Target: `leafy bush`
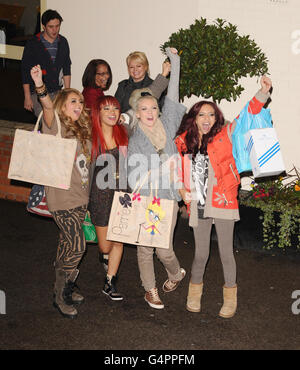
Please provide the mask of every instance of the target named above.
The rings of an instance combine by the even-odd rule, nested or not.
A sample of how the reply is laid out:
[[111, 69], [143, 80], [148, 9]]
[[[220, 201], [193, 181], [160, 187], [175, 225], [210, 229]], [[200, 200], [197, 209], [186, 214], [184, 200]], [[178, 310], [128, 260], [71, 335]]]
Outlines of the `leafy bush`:
[[[263, 236], [265, 247], [270, 249], [277, 245], [280, 248], [292, 247], [292, 238], [294, 234], [298, 237], [297, 248], [300, 248], [300, 175], [295, 166], [285, 177], [281, 177], [274, 179], [252, 182], [252, 189], [247, 196], [243, 196], [240, 200], [240, 204], [260, 209], [263, 213]], [[276, 214], [280, 222], [276, 223]]]
[[223, 99], [229, 100], [236, 100], [244, 89], [238, 82], [241, 77], [251, 76], [249, 77], [265, 75], [268, 72], [267, 59], [263, 52], [249, 36], [240, 36], [237, 32], [237, 26], [218, 18], [212, 25], [208, 25], [206, 19], [202, 18], [196, 21], [187, 29], [181, 29], [177, 32], [172, 34], [167, 42], [159, 47], [164, 54], [166, 47], [175, 47], [178, 51], [181, 57], [180, 96], [181, 101], [186, 97], [193, 95], [200, 96], [208, 98], [212, 97], [214, 101], [219, 102]]

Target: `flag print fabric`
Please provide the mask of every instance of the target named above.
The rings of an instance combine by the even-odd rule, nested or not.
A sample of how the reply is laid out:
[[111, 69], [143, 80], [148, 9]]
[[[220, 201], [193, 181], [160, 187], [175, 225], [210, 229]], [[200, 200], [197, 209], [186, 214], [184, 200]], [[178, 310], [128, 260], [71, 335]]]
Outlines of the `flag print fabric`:
[[49, 212], [46, 200], [44, 186], [40, 185], [33, 185], [29, 198], [28, 202], [27, 207], [28, 212], [47, 217], [52, 217], [51, 213]]

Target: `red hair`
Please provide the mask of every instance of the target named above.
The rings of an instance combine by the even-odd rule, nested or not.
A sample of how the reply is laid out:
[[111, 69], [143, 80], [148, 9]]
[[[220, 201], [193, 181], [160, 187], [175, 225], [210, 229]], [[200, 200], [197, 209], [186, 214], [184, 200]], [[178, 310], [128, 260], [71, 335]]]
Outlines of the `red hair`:
[[[112, 96], [100, 96], [92, 107], [92, 115], [91, 113], [92, 121], [92, 159], [95, 159], [98, 155], [106, 152], [107, 148], [105, 140], [103, 135], [101, 122], [100, 119], [100, 111], [104, 106], [111, 105], [118, 107], [120, 113], [121, 111], [120, 104], [116, 98]], [[113, 125], [113, 137], [116, 143], [118, 148], [121, 146], [128, 146], [128, 139], [127, 132], [124, 126], [119, 124]]]

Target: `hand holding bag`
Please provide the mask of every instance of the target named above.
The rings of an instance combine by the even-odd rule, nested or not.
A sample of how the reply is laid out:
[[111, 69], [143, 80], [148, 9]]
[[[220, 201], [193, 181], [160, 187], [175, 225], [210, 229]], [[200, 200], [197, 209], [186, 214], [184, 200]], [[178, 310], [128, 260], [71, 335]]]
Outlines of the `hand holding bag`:
[[[127, 193], [119, 191], [115, 192], [110, 215], [107, 234], [107, 240], [117, 241], [124, 243], [158, 248], [169, 249], [173, 240], [173, 233], [177, 217], [178, 204], [174, 200], [162, 199], [156, 196], [152, 196], [152, 190], [150, 196], [141, 196], [139, 192], [143, 184], [137, 189], [133, 190], [133, 193]], [[146, 178], [150, 175], [148, 171]]]
[[38, 133], [39, 122], [42, 116], [43, 112], [41, 112], [37, 120], [34, 130], [30, 132], [26, 130], [17, 129], [15, 133], [8, 174], [8, 178], [42, 185], [50, 186], [62, 189], [69, 189], [76, 151], [77, 143], [77, 139], [66, 139], [61, 137], [61, 123], [57, 112], [54, 112], [57, 124], [58, 131], [56, 136]]

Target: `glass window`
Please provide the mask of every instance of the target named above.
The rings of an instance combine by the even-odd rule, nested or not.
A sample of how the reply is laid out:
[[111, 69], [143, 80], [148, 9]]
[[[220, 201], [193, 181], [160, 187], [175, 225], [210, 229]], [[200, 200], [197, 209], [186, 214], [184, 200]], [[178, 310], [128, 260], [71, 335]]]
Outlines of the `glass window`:
[[24, 47], [28, 39], [41, 30], [40, 25], [40, 19], [41, 9], [45, 9], [45, 0], [24, 0], [20, 1], [12, 0], [0, 0], [0, 79], [1, 83], [0, 96], [0, 120], [5, 120], [31, 123], [35, 122], [35, 116], [31, 112], [24, 110], [24, 96], [21, 75], [21, 60]]

